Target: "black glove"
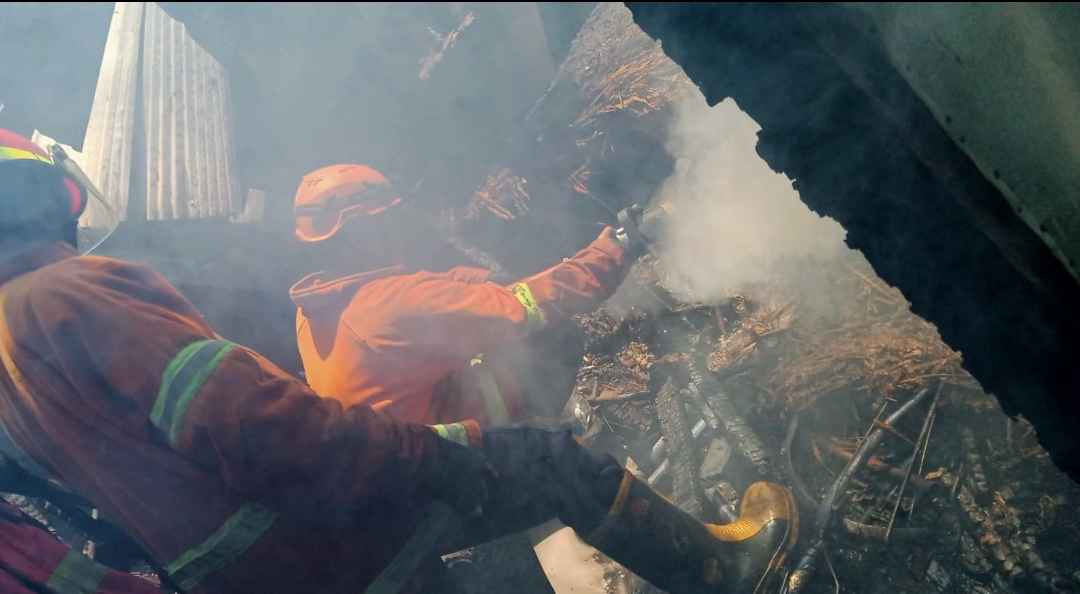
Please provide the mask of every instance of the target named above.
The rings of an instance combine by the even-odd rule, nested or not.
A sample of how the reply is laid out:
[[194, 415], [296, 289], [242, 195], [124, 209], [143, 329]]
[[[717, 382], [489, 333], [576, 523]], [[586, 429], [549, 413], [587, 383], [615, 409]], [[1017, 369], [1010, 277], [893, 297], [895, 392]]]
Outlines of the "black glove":
[[420, 470], [420, 490], [422, 494], [445, 503], [467, 518], [475, 518], [483, 515], [493, 495], [497, 473], [480, 452], [446, 439], [436, 438], [434, 455], [429, 456]]
[[614, 499], [623, 471], [611, 456], [592, 453], [577, 442], [568, 427], [510, 426], [485, 430], [483, 451], [498, 476], [492, 504], [493, 513], [518, 514], [515, 520], [526, 525], [539, 523], [555, 517], [579, 531], [588, 531], [605, 517]]

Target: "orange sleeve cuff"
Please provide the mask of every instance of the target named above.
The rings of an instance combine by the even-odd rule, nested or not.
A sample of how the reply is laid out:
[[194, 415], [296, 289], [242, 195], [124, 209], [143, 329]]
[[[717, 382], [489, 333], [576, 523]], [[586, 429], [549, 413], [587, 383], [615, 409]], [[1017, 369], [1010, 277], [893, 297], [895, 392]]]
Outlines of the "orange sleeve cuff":
[[483, 435], [481, 427], [477, 421], [472, 419], [468, 419], [460, 422], [464, 428], [468, 437], [469, 447], [479, 448], [483, 445]]
[[592, 243], [590, 246], [603, 252], [614, 259], [619, 265], [623, 264], [626, 249], [622, 242], [616, 237], [614, 228], [607, 226], [601, 233]]

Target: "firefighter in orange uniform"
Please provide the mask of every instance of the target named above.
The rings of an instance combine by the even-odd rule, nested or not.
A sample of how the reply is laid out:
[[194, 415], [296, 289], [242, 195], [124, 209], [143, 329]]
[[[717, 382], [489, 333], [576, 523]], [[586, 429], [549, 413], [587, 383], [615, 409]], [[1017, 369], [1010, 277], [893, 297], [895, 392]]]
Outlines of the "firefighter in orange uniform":
[[470, 417], [493, 425], [523, 418], [527, 412], [512, 370], [499, 365], [499, 351], [549, 324], [593, 309], [613, 293], [622, 279], [627, 262], [627, 246], [607, 227], [593, 243], [569, 259], [535, 275], [506, 286], [488, 282], [489, 270], [459, 267], [443, 272], [426, 271], [413, 264], [437, 247], [421, 218], [408, 208], [381, 173], [365, 165], [343, 164], [323, 167], [303, 177], [295, 198], [296, 236], [312, 250], [314, 264], [326, 270], [306, 276], [292, 287], [291, 296], [297, 306], [297, 340], [308, 382], [317, 393], [341, 399], [346, 404], [364, 403], [383, 408], [400, 419], [431, 424]]
[[744, 517], [734, 526], [705, 526], [679, 510], [608, 458], [587, 453], [567, 432], [524, 427], [484, 430], [472, 421], [437, 427], [404, 422], [369, 407], [321, 397], [259, 354], [217, 335], [193, 306], [160, 275], [145, 267], [114, 259], [77, 255], [74, 224], [85, 205], [85, 187], [74, 187], [66, 163], [56, 163], [22, 136], [0, 129], [0, 423], [20, 458], [32, 462], [51, 482], [87, 500], [146, 549], [180, 591], [211, 594], [258, 593], [397, 594], [417, 591], [409, 561], [438, 543], [430, 510], [455, 510], [469, 532], [491, 537], [558, 517], [602, 551], [673, 594], [745, 589], [773, 570], [792, 542], [796, 516], [789, 496], [782, 487], [758, 482], [743, 498]]
[[[347, 407], [319, 396], [259, 354], [222, 338], [162, 276], [143, 266], [103, 257], [79, 256], [74, 247], [77, 218], [85, 206], [85, 193], [37, 146], [13, 132], [0, 129], [0, 423], [20, 454], [47, 471], [50, 480], [86, 498], [150, 552], [181, 590], [193, 592], [361, 592], [394, 557], [420, 520], [419, 508], [440, 499], [467, 510], [475, 509], [488, 491], [491, 473], [479, 452], [442, 438], [428, 426], [397, 422], [364, 406]], [[463, 442], [479, 443], [479, 429], [472, 423], [453, 433]]]

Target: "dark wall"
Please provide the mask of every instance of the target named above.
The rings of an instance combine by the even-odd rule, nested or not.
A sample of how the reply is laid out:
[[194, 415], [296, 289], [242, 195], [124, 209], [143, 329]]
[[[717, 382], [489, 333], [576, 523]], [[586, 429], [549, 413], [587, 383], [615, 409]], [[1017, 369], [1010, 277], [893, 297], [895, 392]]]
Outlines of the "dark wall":
[[140, 225], [123, 224], [94, 254], [115, 257], [147, 265], [162, 274], [199, 309], [211, 326], [226, 338], [255, 349], [294, 374], [301, 369], [295, 338], [295, 309], [288, 295], [290, 285], [309, 271], [300, 245], [287, 233], [252, 224], [234, 224], [221, 220], [146, 222]]
[[646, 32], [662, 40], [666, 52], [698, 83], [711, 105], [729, 96], [761, 125], [757, 152], [776, 170], [791, 176], [804, 201], [817, 212], [837, 219], [848, 232], [848, 245], [863, 252], [881, 277], [902, 290], [916, 313], [935, 323], [946, 342], [963, 354], [966, 368], [1000, 400], [1007, 412], [1030, 418], [1058, 465], [1080, 476], [1080, 439], [1075, 438], [1075, 421], [1080, 415], [1080, 373], [1074, 355], [1080, 347], [1080, 325], [1073, 309], [1080, 300], [1080, 290], [1038, 238], [1011, 213], [1005, 200], [950, 140], [850, 14], [836, 6], [756, 4], [694, 5], [630, 4], [636, 20]]

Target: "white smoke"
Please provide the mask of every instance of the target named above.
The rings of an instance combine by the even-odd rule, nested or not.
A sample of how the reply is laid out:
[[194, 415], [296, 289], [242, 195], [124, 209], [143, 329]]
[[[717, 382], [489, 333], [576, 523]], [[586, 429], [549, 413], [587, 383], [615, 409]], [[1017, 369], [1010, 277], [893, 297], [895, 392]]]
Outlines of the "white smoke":
[[672, 273], [669, 284], [684, 296], [707, 302], [717, 300], [741, 287], [775, 277], [778, 271], [808, 259], [826, 260], [851, 252], [844, 243], [845, 231], [835, 220], [812, 213], [801, 200], [787, 177], [773, 171], [755, 152], [756, 134], [760, 127], [729, 98], [710, 109], [700, 94], [677, 105], [666, 148], [675, 159], [675, 171], [662, 185], [654, 201], [670, 203], [673, 211], [666, 226], [660, 253], [664, 269]]

